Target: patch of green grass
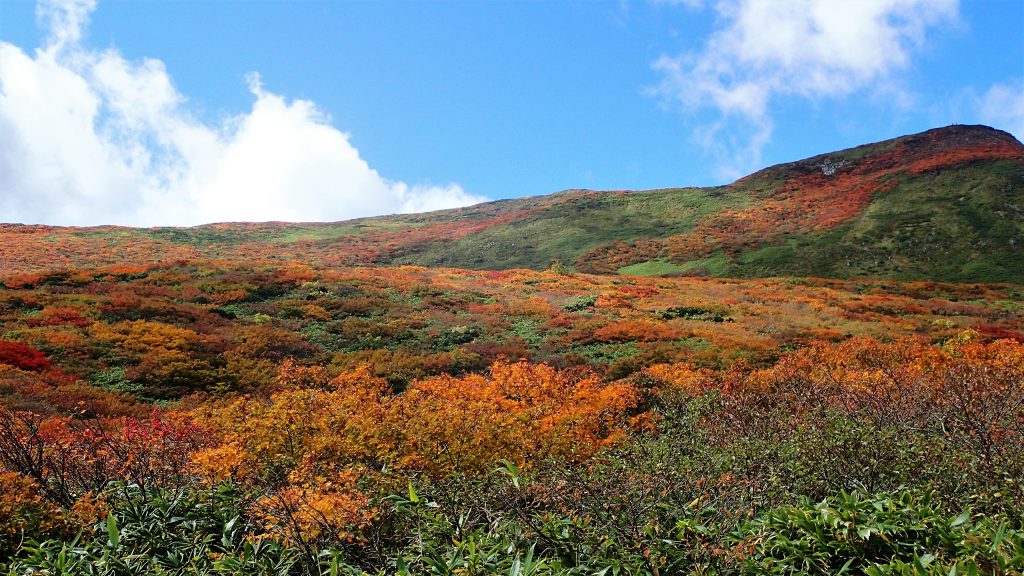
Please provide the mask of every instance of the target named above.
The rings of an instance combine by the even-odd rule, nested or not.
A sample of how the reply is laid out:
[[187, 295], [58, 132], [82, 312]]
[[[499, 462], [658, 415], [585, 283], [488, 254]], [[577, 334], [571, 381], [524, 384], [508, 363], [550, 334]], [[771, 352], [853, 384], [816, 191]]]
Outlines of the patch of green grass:
[[544, 337], [541, 331], [541, 323], [537, 320], [529, 318], [518, 318], [513, 321], [509, 332], [513, 335], [520, 338], [529, 345], [534, 347], [539, 346], [543, 343]]
[[629, 343], [597, 344], [582, 345], [573, 347], [572, 351], [586, 358], [592, 362], [600, 362], [609, 363], [618, 360], [634, 356], [639, 352], [639, 348], [636, 343], [630, 342]]
[[474, 269], [493, 269], [516, 268], [547, 269], [553, 261], [573, 262], [589, 250], [614, 242], [630, 242], [640, 239], [661, 238], [689, 231], [703, 218], [717, 211], [742, 204], [746, 198], [744, 194], [724, 188], [705, 189], [689, 188], [623, 193], [602, 193], [572, 197], [505, 224], [494, 226], [456, 240], [433, 242], [400, 259], [397, 263], [452, 266]]
[[283, 232], [268, 239], [268, 241], [280, 243], [289, 243], [310, 241], [315, 242], [332, 242], [340, 239], [372, 236], [376, 234], [422, 227], [422, 224], [411, 222], [396, 218], [382, 217], [376, 218], [347, 221], [325, 224], [307, 224], [289, 225]]
[[721, 252], [716, 252], [707, 257], [688, 261], [680, 265], [680, 272], [691, 272], [698, 271], [709, 276], [726, 276], [730, 271], [732, 267], [732, 261], [729, 256]]
[[746, 275], [757, 276], [768, 276], [776, 274], [780, 271], [788, 269], [791, 263], [800, 255], [793, 242], [787, 242], [787, 244], [762, 247], [740, 254], [738, 260], [739, 267], [745, 271]]
[[281, 235], [271, 239], [272, 242], [285, 243], [290, 243], [306, 241], [317, 241], [334, 240], [345, 237], [352, 236], [359, 236], [364, 234], [366, 230], [350, 224], [340, 224], [335, 226], [328, 226], [312, 228], [303, 228], [293, 229]]
[[597, 295], [580, 295], [575, 297], [563, 306], [563, 309], [570, 312], [582, 312], [593, 309], [597, 299]]

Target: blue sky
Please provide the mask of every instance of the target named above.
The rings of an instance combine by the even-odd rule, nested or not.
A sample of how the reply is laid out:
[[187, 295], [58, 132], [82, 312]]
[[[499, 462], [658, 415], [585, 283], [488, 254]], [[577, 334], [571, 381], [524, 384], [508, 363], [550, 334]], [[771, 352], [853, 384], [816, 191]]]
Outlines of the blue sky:
[[79, 0], [3, 0], [0, 4], [0, 168], [0, 221], [66, 224], [188, 225], [221, 220], [324, 220], [455, 206], [488, 199], [544, 194], [568, 188], [627, 189], [720, 184], [764, 166], [952, 123], [987, 123], [1024, 137], [1024, 2], [932, 0], [689, 0], [638, 2], [139, 2]]

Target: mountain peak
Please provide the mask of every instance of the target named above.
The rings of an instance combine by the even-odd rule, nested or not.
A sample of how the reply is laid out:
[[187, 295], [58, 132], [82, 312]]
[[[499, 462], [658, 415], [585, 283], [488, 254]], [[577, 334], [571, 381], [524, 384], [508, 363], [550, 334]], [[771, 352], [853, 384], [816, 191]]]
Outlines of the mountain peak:
[[920, 139], [946, 143], [950, 145], [974, 145], [992, 142], [997, 142], [1024, 147], [1015, 137], [1007, 132], [985, 125], [952, 124], [948, 126], [931, 129], [918, 134], [902, 137], [906, 139]]
[[739, 179], [735, 184], [742, 185], [765, 180], [776, 180], [810, 175], [819, 172], [827, 178], [841, 173], [861, 177], [872, 174], [880, 176], [892, 171], [917, 173], [979, 160], [1024, 159], [1024, 145], [1009, 133], [984, 125], [954, 125], [931, 129], [923, 132], [818, 155], [800, 160], [771, 166]]

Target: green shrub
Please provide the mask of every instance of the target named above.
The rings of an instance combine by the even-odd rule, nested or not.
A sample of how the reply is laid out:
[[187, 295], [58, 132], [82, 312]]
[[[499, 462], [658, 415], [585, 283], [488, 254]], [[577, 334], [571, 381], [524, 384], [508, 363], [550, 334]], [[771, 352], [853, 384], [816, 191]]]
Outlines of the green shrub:
[[984, 519], [973, 519], [969, 511], [953, 516], [944, 515], [932, 502], [930, 495], [916, 496], [910, 492], [869, 494], [843, 493], [815, 504], [809, 501], [768, 511], [737, 532], [737, 552], [750, 552], [744, 568], [747, 573], [768, 575], [797, 574], [866, 574], [870, 576], [890, 574], [1019, 574], [1024, 568], [1024, 533], [1004, 523], [996, 524]]

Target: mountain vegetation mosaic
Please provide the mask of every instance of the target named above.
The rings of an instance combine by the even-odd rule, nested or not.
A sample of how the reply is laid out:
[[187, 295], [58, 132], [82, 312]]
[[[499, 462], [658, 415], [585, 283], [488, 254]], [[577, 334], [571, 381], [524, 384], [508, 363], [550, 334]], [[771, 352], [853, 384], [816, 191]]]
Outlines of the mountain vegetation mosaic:
[[232, 574], [329, 575], [719, 575], [780, 574], [947, 575], [1024, 573], [1024, 146], [1005, 133], [981, 126], [953, 126], [769, 168], [724, 187], [600, 192], [578, 190], [438, 212], [331, 223], [216, 224], [192, 228], [0, 226], [0, 572], [12, 575]]

